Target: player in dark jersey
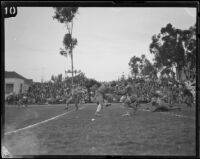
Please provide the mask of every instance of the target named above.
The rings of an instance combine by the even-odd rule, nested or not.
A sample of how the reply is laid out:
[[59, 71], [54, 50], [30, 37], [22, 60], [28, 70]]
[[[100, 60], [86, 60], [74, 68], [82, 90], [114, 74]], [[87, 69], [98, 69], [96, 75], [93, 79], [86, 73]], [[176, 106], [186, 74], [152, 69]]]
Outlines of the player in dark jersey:
[[174, 106], [172, 107], [171, 103], [168, 103], [164, 102], [165, 94], [161, 93], [163, 92], [157, 91], [156, 91], [153, 98], [152, 99], [151, 103], [153, 107], [154, 107], [153, 112], [159, 112], [166, 111], [177, 110], [181, 110], [181, 108], [179, 107], [174, 107]]
[[27, 108], [28, 106], [28, 98], [26, 94], [20, 94], [18, 97], [18, 102], [17, 103], [19, 108], [22, 107], [23, 107]]
[[67, 97], [65, 110], [66, 108], [68, 111], [69, 105], [72, 101], [73, 102], [74, 102], [76, 110], [80, 109], [79, 108], [78, 105], [79, 105], [82, 99], [82, 92], [80, 87], [78, 87], [74, 89], [73, 88], [71, 92]]
[[188, 105], [186, 106], [192, 107], [192, 104], [194, 104], [194, 99], [192, 94], [189, 90], [185, 88], [183, 91], [183, 95], [184, 97], [183, 101]]
[[137, 95], [136, 88], [129, 82], [127, 86], [125, 88], [123, 92], [124, 95], [121, 97], [120, 102], [124, 104], [123, 105], [126, 109], [127, 113], [122, 115], [125, 116], [129, 116], [136, 113], [139, 103], [139, 101]]

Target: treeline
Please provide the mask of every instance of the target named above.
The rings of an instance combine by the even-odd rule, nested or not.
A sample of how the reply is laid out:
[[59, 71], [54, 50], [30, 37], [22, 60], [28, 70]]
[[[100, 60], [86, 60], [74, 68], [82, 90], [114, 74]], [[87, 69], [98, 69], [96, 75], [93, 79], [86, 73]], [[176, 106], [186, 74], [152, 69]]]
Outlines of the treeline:
[[196, 68], [196, 24], [188, 29], [184, 30], [178, 29], [174, 27], [170, 24], [167, 24], [166, 27], [161, 28], [160, 32], [152, 36], [152, 40], [149, 46], [150, 53], [154, 55], [153, 62], [152, 64], [143, 54], [141, 57], [133, 56], [128, 63], [130, 67], [130, 71], [133, 78], [137, 78], [137, 76], [144, 76], [148, 75], [151, 76], [157, 74], [157, 72], [161, 72], [161, 75], [165, 74], [169, 75], [174, 78], [176, 77], [179, 80], [181, 80], [181, 74], [184, 73], [185, 75], [185, 80], [190, 80], [195, 78]]

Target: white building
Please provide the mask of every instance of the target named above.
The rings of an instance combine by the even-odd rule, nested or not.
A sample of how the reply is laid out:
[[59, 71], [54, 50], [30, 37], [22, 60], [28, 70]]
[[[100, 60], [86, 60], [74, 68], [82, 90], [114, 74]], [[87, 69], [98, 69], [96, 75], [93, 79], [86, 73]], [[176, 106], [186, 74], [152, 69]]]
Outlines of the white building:
[[27, 79], [24, 77], [15, 72], [11, 72], [5, 71], [5, 95], [7, 96], [8, 94], [15, 93], [15, 94], [24, 93], [26, 92], [33, 81], [32, 79]]

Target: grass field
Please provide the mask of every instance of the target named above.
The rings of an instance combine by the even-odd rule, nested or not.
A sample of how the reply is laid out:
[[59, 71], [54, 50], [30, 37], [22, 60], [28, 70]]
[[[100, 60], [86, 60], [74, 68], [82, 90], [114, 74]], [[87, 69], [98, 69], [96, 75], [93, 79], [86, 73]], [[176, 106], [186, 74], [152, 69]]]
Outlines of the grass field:
[[[95, 117], [94, 114], [96, 108], [96, 104], [83, 104], [81, 110], [75, 111], [73, 106], [70, 107], [70, 112], [58, 118], [30, 128], [14, 133], [7, 133], [45, 120], [67, 112], [64, 109], [64, 105], [40, 106], [31, 106], [28, 108], [19, 108], [12, 106], [6, 106], [5, 113], [5, 131], [4, 144], [13, 155], [95, 155], [163, 155], [194, 156], [196, 152], [195, 149], [195, 108], [189, 108], [182, 106], [183, 110], [170, 112], [154, 112], [139, 110], [136, 115], [131, 117], [122, 115], [126, 111], [118, 104], [113, 104], [109, 108], [103, 109], [102, 117]], [[142, 109], [147, 106], [144, 105], [140, 108]], [[96, 120], [91, 121], [92, 117]]]

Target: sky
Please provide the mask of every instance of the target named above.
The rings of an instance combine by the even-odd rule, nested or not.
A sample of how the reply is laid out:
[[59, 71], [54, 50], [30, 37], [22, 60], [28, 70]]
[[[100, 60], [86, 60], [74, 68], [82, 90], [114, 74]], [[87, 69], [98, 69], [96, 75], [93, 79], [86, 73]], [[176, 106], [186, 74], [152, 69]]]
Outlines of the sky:
[[[78, 44], [73, 51], [74, 55], [74, 68], [83, 71], [88, 78], [93, 78], [99, 81], [106, 81], [117, 80], [123, 73], [126, 77], [131, 74], [128, 64], [131, 57], [144, 55], [152, 62], [153, 56], [149, 51], [149, 44], [150, 46], [152, 36], [159, 33], [161, 28], [170, 23], [176, 28], [183, 29], [187, 29], [196, 23], [196, 8], [138, 8], [134, 7], [124, 8], [105, 8], [85, 7], [79, 9], [74, 22], [73, 37], [77, 38]], [[42, 80], [47, 81], [51, 79], [51, 75], [57, 75], [61, 73], [65, 76], [65, 71], [71, 68], [70, 58], [67, 58], [59, 54], [59, 50], [63, 47], [62, 41], [64, 36], [67, 32], [65, 25], [60, 23], [52, 18], [54, 14], [54, 9], [50, 7], [18, 7], [18, 12], [17, 17], [5, 19], [5, 71], [14, 71], [27, 78], [32, 79], [36, 82], [40, 82]]]

